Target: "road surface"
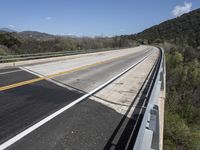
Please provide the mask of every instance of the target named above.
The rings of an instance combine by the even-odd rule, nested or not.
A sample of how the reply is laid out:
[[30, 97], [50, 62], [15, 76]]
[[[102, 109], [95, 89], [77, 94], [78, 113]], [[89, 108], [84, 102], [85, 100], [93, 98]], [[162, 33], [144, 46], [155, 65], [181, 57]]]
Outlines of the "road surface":
[[[29, 65], [17, 68], [1, 69], [0, 72], [0, 138], [1, 148], [17, 150], [68, 149], [128, 149], [132, 147], [137, 133], [136, 131], [132, 134], [132, 130], [136, 130], [137, 118], [137, 116], [142, 106], [138, 94], [151, 69], [158, 58], [159, 52], [157, 48], [149, 46], [139, 46], [141, 47], [99, 53], [88, 55], [81, 55], [77, 57], [68, 58], [64, 60], [38, 64]], [[95, 89], [133, 65], [144, 58], [144, 60], [120, 77], [107, 86], [97, 92], [93, 95], [72, 106], [70, 105], [81, 97]], [[69, 108], [33, 130], [28, 134], [17, 139], [16, 136], [27, 130], [32, 129], [39, 122], [46, 119], [54, 113], [69, 105]]]

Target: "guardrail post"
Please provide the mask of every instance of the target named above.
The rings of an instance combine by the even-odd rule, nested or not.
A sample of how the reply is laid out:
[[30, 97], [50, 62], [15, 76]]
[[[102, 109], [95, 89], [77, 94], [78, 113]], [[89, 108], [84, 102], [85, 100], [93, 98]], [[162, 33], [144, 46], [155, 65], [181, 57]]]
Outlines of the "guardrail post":
[[152, 139], [151, 148], [154, 149], [159, 150], [159, 113], [158, 109], [159, 109], [157, 105], [154, 105], [153, 109], [151, 109], [151, 111], [150, 124], [149, 129], [153, 131], [153, 135]]

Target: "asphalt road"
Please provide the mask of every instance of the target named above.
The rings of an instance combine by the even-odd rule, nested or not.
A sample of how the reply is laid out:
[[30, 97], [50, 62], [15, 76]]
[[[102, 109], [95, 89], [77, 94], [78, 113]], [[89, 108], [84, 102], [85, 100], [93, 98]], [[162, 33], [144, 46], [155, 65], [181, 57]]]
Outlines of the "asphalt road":
[[[49, 115], [70, 103], [99, 86], [111, 78], [115, 76], [136, 62], [153, 51], [145, 49], [141, 51], [127, 56], [90, 67], [65, 74], [59, 75], [52, 78], [53, 83], [47, 80], [42, 80], [21, 86], [18, 86], [0, 91], [0, 142], [1, 144], [39, 121]], [[76, 105], [50, 121], [12, 145], [7, 149], [17, 149], [21, 150], [26, 149], [40, 150], [45, 149], [113, 149], [111, 148], [120, 149], [126, 146], [126, 137], [128, 134], [127, 126], [121, 126], [120, 131], [116, 130], [122, 120], [127, 123], [131, 121], [132, 123], [136, 120], [127, 117], [97, 102], [93, 101], [88, 98], [82, 102]], [[33, 74], [44, 75], [29, 67], [30, 71], [27, 72], [18, 68], [0, 70], [0, 87], [18, 83], [21, 82], [38, 78], [39, 77]], [[118, 141], [114, 146], [112, 145], [113, 141]], [[139, 110], [135, 109], [137, 115]]]
[[38, 78], [38, 77], [32, 74], [28, 73], [27, 72], [22, 70], [18, 68], [12, 68], [14, 69], [5, 70], [4, 73], [1, 69], [2, 73], [3, 74], [0, 74], [1, 81], [0, 83], [0, 87], [13, 84], [24, 81], [32, 79]]

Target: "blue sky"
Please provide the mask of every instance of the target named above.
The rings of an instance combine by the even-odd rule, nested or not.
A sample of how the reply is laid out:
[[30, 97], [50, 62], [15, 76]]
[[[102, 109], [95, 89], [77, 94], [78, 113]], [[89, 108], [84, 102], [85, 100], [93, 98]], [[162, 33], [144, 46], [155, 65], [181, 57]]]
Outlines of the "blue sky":
[[[109, 36], [125, 34], [130, 34], [139, 32], [151, 26], [175, 17], [172, 13], [176, 6], [181, 6], [176, 8], [175, 12], [179, 14], [186, 9], [192, 10], [200, 8], [200, 0], [0, 0], [0, 27], [6, 27], [11, 28], [18, 31], [29, 30], [34, 30], [47, 33], [54, 34], [76, 35], [79, 36]], [[185, 5], [186, 4], [192, 4], [190, 5]]]

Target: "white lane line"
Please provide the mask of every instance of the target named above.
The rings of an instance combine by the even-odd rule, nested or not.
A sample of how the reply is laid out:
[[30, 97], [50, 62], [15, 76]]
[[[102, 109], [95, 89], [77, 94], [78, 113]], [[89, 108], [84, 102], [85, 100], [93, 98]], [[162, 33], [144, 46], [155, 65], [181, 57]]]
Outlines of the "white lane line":
[[143, 61], [149, 56], [153, 53], [152, 52], [148, 54], [128, 68], [116, 76], [106, 82], [100, 86], [88, 93], [84, 95], [76, 100], [65, 106], [59, 110], [48, 116], [32, 126], [23, 131], [12, 138], [8, 140], [0, 145], [0, 149], [2, 150], [8, 147], [24, 137], [25, 136], [32, 132], [49, 121], [62, 113], [73, 106], [80, 102], [89, 97], [103, 88], [121, 76]]
[[18, 69], [18, 70], [9, 71], [5, 72], [1, 72], [0, 75], [8, 74], [11, 73], [23, 71], [23, 70]]

